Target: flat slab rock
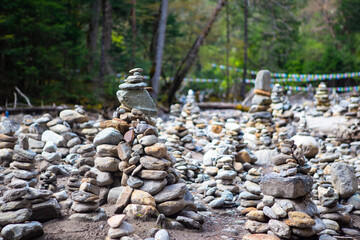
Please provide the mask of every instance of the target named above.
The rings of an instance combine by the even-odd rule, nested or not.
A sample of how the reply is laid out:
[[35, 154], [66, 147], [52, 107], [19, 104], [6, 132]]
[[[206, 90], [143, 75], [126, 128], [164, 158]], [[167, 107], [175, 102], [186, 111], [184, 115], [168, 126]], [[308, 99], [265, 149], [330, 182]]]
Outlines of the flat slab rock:
[[29, 239], [33, 239], [43, 235], [44, 232], [41, 223], [35, 221], [21, 224], [10, 224], [4, 227], [1, 231], [1, 236], [2, 236], [4, 240], [10, 240]]
[[275, 173], [271, 173], [264, 176], [261, 181], [260, 184], [261, 189], [264, 195], [269, 195], [274, 197], [283, 198], [287, 198], [292, 199], [304, 196], [312, 190], [313, 181], [311, 176], [299, 174], [291, 177], [281, 177], [280, 174]]

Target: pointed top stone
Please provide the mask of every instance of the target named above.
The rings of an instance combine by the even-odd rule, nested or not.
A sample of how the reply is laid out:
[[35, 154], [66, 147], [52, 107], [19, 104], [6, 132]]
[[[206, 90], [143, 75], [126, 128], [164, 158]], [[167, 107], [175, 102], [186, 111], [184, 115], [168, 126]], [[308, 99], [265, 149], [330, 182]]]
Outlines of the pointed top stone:
[[141, 68], [135, 68], [133, 69], [132, 69], [128, 72], [131, 74], [137, 73], [135, 72], [142, 73], [143, 71], [143, 69]]
[[263, 90], [264, 91], [271, 92], [271, 75], [270, 71], [266, 70], [260, 70], [257, 74], [255, 82], [255, 89]]

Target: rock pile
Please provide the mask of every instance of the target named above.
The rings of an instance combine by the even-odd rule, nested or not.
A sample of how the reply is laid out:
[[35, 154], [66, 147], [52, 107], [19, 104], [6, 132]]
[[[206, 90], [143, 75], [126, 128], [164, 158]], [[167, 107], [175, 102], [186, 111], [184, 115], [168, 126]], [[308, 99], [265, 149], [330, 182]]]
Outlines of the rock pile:
[[319, 112], [323, 112], [323, 113], [327, 112], [330, 108], [330, 103], [328, 90], [326, 85], [323, 81], [322, 83], [320, 83], [316, 91], [315, 97], [316, 101], [315, 103], [316, 105], [316, 110]]
[[195, 127], [201, 129], [207, 128], [206, 127], [206, 123], [200, 117], [200, 108], [196, 105], [195, 95], [193, 90], [189, 90], [186, 98], [186, 102], [182, 109], [181, 114], [181, 118], [184, 123], [190, 128], [194, 128]]
[[20, 182], [12, 183], [7, 185], [8, 189], [0, 199], [0, 227], [1, 231], [0, 236], [2, 239], [7, 240], [32, 239], [41, 236], [43, 233], [43, 229], [42, 225], [38, 222], [34, 221], [30, 221], [32, 214], [31, 205], [30, 201], [26, 197], [29, 193], [29, 188], [26, 183]]
[[77, 149], [77, 153], [81, 155], [79, 159], [77, 159], [77, 162], [75, 166], [79, 169], [79, 174], [83, 176], [83, 175], [93, 167], [94, 167], [95, 163], [95, 158], [96, 152], [93, 144], [84, 144], [86, 145], [82, 145]]
[[251, 113], [268, 111], [270, 107], [272, 101], [271, 100], [271, 73], [267, 70], [262, 70], [260, 71], [259, 71], [256, 77], [255, 84], [255, 88], [254, 92], [255, 94], [252, 100], [252, 105], [249, 111]]
[[73, 214], [68, 218], [72, 220], [85, 221], [92, 221], [96, 222], [99, 221], [103, 221], [107, 219], [107, 217], [104, 210], [99, 207], [99, 201], [100, 189], [97, 185], [96, 177], [97, 179], [97, 174], [90, 171], [88, 171], [82, 180], [79, 190], [73, 192], [71, 195], [72, 200], [74, 201], [71, 207]]
[[181, 111], [181, 105], [179, 104], [174, 104], [170, 106], [170, 117], [169, 115], [170, 120], [174, 120], [179, 117], [180, 117]]
[[270, 148], [275, 148], [275, 146], [272, 142], [272, 134], [275, 130], [272, 123], [272, 118], [270, 106], [272, 101], [271, 100], [271, 73], [267, 70], [262, 70], [257, 73], [255, 84], [255, 88], [254, 92], [255, 94], [252, 100], [252, 105], [249, 111], [252, 115], [248, 123], [247, 122], [247, 127], [255, 127], [256, 131], [254, 134], [256, 138], [255, 144], [257, 149]]
[[358, 92], [352, 92], [350, 99], [350, 102], [347, 107], [347, 112], [345, 113], [345, 117], [349, 119], [351, 119], [358, 118], [358, 114], [357, 114], [359, 109], [360, 103], [360, 97]]
[[117, 214], [108, 219], [107, 222], [110, 227], [110, 230], [109, 228], [108, 233], [105, 239], [108, 240], [116, 239], [120, 239], [125, 236], [129, 236], [134, 233], [134, 229], [132, 225], [125, 221], [126, 215], [124, 214]]
[[4, 116], [1, 120], [0, 125], [0, 165], [7, 166], [9, 166], [10, 162], [11, 162], [13, 153], [12, 149], [13, 149], [16, 143], [17, 139], [14, 135], [16, 129], [15, 128], [9, 119], [5, 117]]
[[254, 168], [251, 168], [248, 172], [246, 176], [246, 180], [244, 184], [245, 191], [241, 192], [239, 196], [240, 200], [240, 205], [242, 206], [238, 209], [241, 211], [245, 209], [251, 207], [255, 207], [259, 204], [260, 204], [261, 200], [263, 197], [259, 184], [261, 180], [261, 175], [260, 171]]
[[[101, 157], [105, 160], [95, 160], [95, 166], [98, 171], [114, 171], [113, 177], [114, 184], [119, 181], [121, 187], [112, 188], [107, 199], [116, 198], [116, 213], [125, 213], [128, 217], [146, 219], [150, 217], [155, 217], [159, 211], [166, 216], [173, 216], [185, 209], [191, 211], [198, 211], [193, 201], [193, 197], [187, 189], [185, 183], [179, 182], [179, 177], [177, 171], [172, 167], [176, 163], [173, 156], [170, 155], [165, 144], [159, 142], [158, 131], [155, 126], [155, 121], [149, 117], [156, 115], [157, 110], [149, 94], [144, 88], [146, 86], [144, 79], [141, 75], [142, 69], [137, 68], [130, 71], [131, 76], [126, 79], [124, 84], [119, 85], [120, 90], [116, 93], [121, 104], [115, 115], [122, 121], [121, 128], [126, 131], [118, 131], [110, 124], [95, 137], [94, 143], [97, 147], [97, 155], [102, 144], [114, 144], [106, 149], [112, 149], [115, 145], [116, 153], [119, 159], [112, 157]], [[194, 226], [201, 226], [197, 221]], [[185, 218], [190, 221], [196, 221], [190, 218]], [[113, 192], [117, 192], [116, 196], [112, 196]], [[121, 175], [121, 181], [117, 180]], [[104, 132], [110, 133], [112, 134], [104, 134]], [[110, 151], [113, 157], [113, 151]], [[127, 129], [122, 127], [127, 126]]]
[[313, 181], [311, 177], [306, 175], [310, 169], [305, 162], [303, 154], [300, 148], [297, 148], [293, 141], [289, 140], [285, 140], [281, 147], [281, 153], [275, 156], [271, 159], [275, 166], [272, 173], [267, 174], [261, 178], [260, 187], [264, 196], [261, 202], [257, 205], [257, 209], [247, 209], [243, 210], [249, 220], [245, 223], [245, 228], [252, 233], [270, 233], [281, 238], [289, 239], [311, 237], [324, 230], [323, 224], [316, 218], [313, 219], [317, 211], [316, 206], [310, 199], [310, 192], [312, 187]]

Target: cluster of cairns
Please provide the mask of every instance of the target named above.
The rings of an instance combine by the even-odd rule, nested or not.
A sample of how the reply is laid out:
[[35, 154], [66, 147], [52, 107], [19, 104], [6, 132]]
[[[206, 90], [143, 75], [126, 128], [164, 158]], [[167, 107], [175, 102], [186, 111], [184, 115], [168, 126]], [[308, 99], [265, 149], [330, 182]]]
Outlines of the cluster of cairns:
[[272, 89], [271, 96], [271, 104], [272, 114], [274, 118], [278, 118], [282, 119], [287, 120], [292, 117], [293, 117], [292, 111], [290, 111], [291, 107], [292, 107], [290, 103], [285, 99], [284, 93], [284, 89], [280, 84], [276, 83], [273, 87]]
[[27, 135], [20, 135], [18, 145], [15, 145], [11, 163], [5, 176], [5, 183], [7, 188], [0, 200], [1, 205], [0, 212], [0, 218], [1, 236], [5, 239], [30, 239], [43, 235], [43, 230], [42, 226], [38, 221], [42, 222], [60, 217], [60, 206], [57, 201], [53, 196], [53, 192], [46, 190], [40, 190], [35, 188], [38, 182], [35, 170], [35, 159], [36, 153], [29, 149], [29, 141]]
[[[145, 220], [154, 219], [154, 228], [149, 230], [150, 239], [169, 239], [169, 233], [164, 229], [201, 229], [206, 217], [219, 212], [233, 213], [237, 211], [246, 216], [245, 229], [251, 233], [245, 236], [244, 240], [265, 239], [293, 239], [318, 238], [323, 240], [360, 235], [359, 227], [353, 215], [360, 215], [360, 195], [358, 184], [360, 177], [360, 126], [358, 118], [360, 96], [355, 92], [346, 100], [339, 101], [340, 114], [347, 122], [332, 132], [320, 133], [309, 129], [306, 117], [312, 109], [292, 106], [284, 97], [284, 90], [278, 83], [271, 87], [271, 73], [265, 69], [256, 76], [254, 96], [249, 113], [237, 113], [232, 115], [223, 110], [217, 114], [202, 112], [196, 103], [194, 91], [189, 91], [184, 106], [177, 104], [171, 106], [169, 120], [155, 119], [157, 109], [149, 94], [140, 68], [135, 68], [120, 86], [117, 95], [120, 104], [110, 120], [90, 120], [81, 106], [61, 111], [59, 116], [43, 115], [37, 118], [25, 114], [20, 126], [3, 116], [0, 124], [0, 239], [33, 239], [44, 234], [42, 222], [61, 217], [60, 209], [69, 214], [66, 218], [74, 221], [97, 222], [107, 220], [109, 227], [105, 239], [140, 239], [131, 223], [135, 219]], [[326, 85], [321, 83], [316, 94], [318, 115], [330, 116], [330, 102]], [[267, 166], [263, 166], [264, 161], [272, 167], [272, 172]], [[238, 231], [234, 229], [224, 229], [232, 233]]]

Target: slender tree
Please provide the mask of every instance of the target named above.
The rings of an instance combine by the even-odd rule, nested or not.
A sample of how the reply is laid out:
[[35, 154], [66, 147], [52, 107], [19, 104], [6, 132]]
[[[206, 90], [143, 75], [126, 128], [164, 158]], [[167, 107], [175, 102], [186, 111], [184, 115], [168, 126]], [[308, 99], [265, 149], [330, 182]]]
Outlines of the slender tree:
[[97, 46], [98, 34], [100, 5], [101, 5], [100, 0], [93, 0], [92, 4], [91, 5], [91, 14], [88, 33], [87, 36], [87, 46], [89, 54], [89, 60], [87, 68], [88, 68], [88, 72], [91, 72], [93, 68], [96, 57]]
[[105, 76], [108, 73], [113, 73], [113, 72], [110, 65], [109, 56], [108, 52], [109, 52], [111, 46], [111, 42], [112, 20], [112, 8], [111, 4], [109, 0], [102, 0], [102, 27], [101, 48], [100, 69], [99, 89], [101, 94], [103, 93], [103, 89]]
[[229, 57], [230, 39], [229, 21], [229, 3], [227, 0], [226, 5], [226, 85], [227, 83], [226, 90], [226, 98], [228, 101], [229, 97], [230, 86], [229, 71]]
[[217, 6], [211, 16], [207, 23], [198, 36], [190, 49], [185, 57], [180, 64], [174, 76], [174, 79], [171, 84], [169, 89], [168, 96], [168, 100], [169, 106], [173, 101], [174, 97], [177, 90], [180, 86], [184, 78], [192, 66], [197, 56], [200, 47], [211, 30], [212, 26], [216, 20], [219, 13], [225, 5], [226, 0], [218, 0]]
[[160, 21], [159, 22], [158, 27], [157, 42], [156, 46], [155, 67], [155, 71], [153, 76], [151, 80], [151, 82], [153, 89], [152, 96], [155, 101], [156, 101], [158, 96], [159, 90], [160, 77], [161, 73], [162, 65], [163, 52], [165, 40], [166, 23], [167, 17], [168, 0], [162, 0], [161, 3]]
[[243, 72], [243, 77], [241, 85], [241, 98], [244, 99], [245, 97], [245, 81], [247, 74], [247, 64], [248, 58], [247, 54], [248, 42], [248, 0], [244, 0], [244, 53]]
[[132, 32], [132, 58], [131, 67], [134, 67], [135, 65], [136, 47], [137, 30], [136, 23], [136, 0], [132, 0], [131, 20]]

